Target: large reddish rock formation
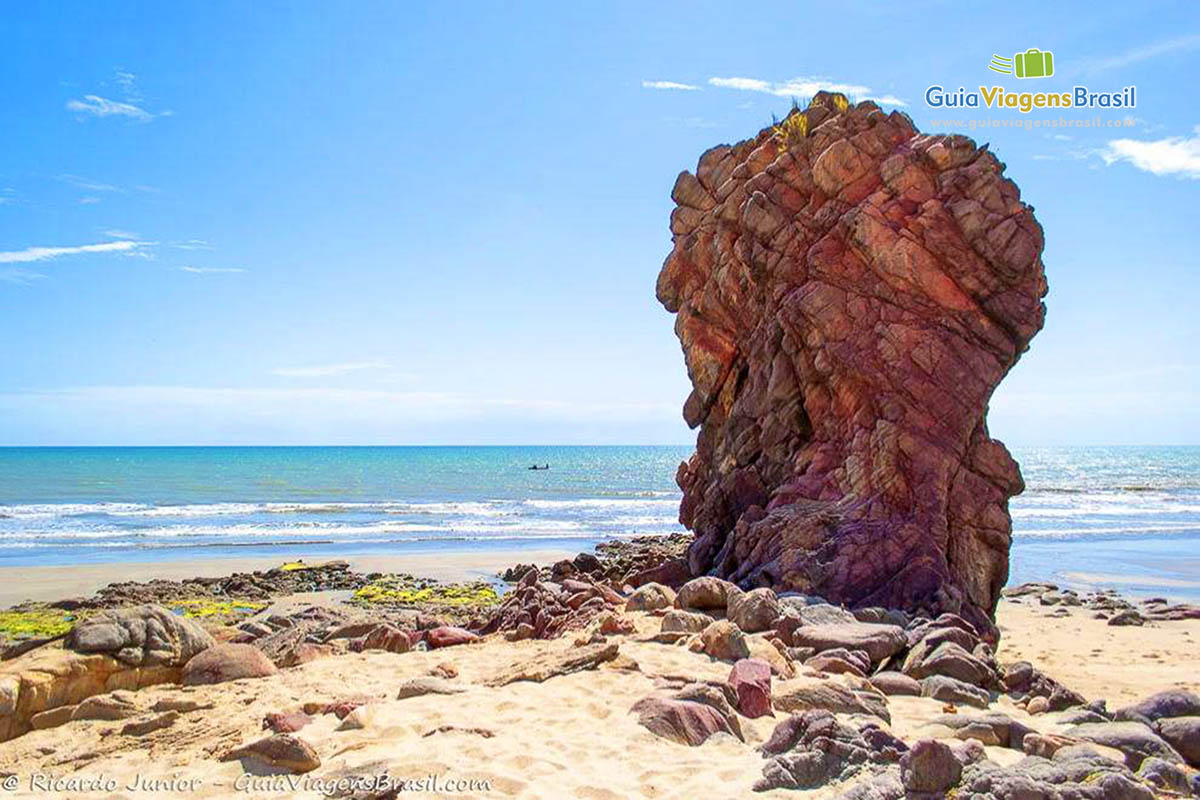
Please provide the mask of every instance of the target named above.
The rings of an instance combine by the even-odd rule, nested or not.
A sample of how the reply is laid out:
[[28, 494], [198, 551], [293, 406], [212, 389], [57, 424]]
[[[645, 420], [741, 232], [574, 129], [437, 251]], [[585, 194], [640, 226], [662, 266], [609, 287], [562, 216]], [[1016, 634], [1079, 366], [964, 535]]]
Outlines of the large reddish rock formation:
[[1024, 488], [1018, 467], [1002, 444], [989, 438], [985, 416], [990, 395], [1044, 323], [1043, 232], [995, 156], [963, 136], [922, 136], [903, 113], [886, 114], [869, 101], [851, 107], [841, 95], [819, 94], [806, 111], [794, 110], [784, 123], [736, 145], [715, 147], [702, 156], [695, 174], [683, 172], [674, 186], [673, 248], [658, 279], [658, 297], [675, 319], [693, 389], [683, 409], [688, 424], [700, 428], [696, 452], [677, 474], [684, 495], [679, 518], [696, 536], [688, 554], [691, 571], [726, 577], [744, 586], [765, 585], [820, 594], [835, 602], [958, 613], [987, 629], [1007, 573], [1011, 526], [1006, 500]]

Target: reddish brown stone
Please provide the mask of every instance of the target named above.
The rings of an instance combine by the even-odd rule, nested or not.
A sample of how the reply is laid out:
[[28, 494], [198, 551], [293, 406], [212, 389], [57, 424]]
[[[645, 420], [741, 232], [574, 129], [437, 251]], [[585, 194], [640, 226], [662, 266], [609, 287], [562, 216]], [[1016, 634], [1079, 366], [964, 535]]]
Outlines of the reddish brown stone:
[[738, 660], [731, 670], [726, 682], [734, 692], [737, 710], [746, 717], [755, 718], [772, 714], [771, 691], [771, 667], [767, 662], [752, 658]]
[[1042, 230], [994, 155], [962, 136], [922, 136], [903, 113], [886, 114], [870, 101], [846, 108], [843, 98], [820, 92], [806, 111], [807, 134], [783, 145], [769, 128], [736, 146], [715, 148], [702, 155], [696, 175], [682, 174], [675, 187], [674, 246], [658, 279], [658, 298], [674, 314], [693, 390], [684, 407], [685, 420], [700, 428], [696, 452], [676, 475], [684, 494], [679, 518], [697, 535], [688, 555], [693, 574], [714, 574], [748, 587], [761, 585], [821, 595], [838, 604], [912, 609], [932, 616], [950, 610], [994, 635], [991, 617], [1007, 576], [1011, 526], [1006, 501], [1024, 488], [1017, 466], [1003, 445], [988, 436], [985, 415], [990, 395], [1044, 323]]
[[426, 642], [431, 649], [441, 648], [469, 643], [477, 640], [480, 636], [461, 628], [450, 626], [442, 626], [429, 630], [426, 634]]

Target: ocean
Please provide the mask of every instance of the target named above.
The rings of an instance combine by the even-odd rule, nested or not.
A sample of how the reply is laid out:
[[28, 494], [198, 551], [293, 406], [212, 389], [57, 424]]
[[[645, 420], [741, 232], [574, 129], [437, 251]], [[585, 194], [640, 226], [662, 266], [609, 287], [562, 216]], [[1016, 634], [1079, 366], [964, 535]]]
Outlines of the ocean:
[[[301, 556], [311, 560], [352, 554], [457, 551], [487, 547], [583, 550], [606, 538], [678, 532], [676, 467], [692, 450], [682, 446], [522, 447], [0, 448], [0, 567], [277, 555], [281, 561]], [[1011, 505], [1014, 527], [1011, 582], [1049, 580], [1072, 585], [1113, 587], [1133, 594], [1200, 600], [1200, 447], [1081, 447], [1073, 448], [1014, 448], [1028, 487]]]

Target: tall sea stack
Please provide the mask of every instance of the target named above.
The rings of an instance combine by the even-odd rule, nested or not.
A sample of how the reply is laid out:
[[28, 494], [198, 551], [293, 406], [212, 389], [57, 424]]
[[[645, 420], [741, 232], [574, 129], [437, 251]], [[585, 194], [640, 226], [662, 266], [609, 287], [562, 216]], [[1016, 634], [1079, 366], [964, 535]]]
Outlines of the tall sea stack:
[[693, 390], [684, 406], [685, 420], [699, 431], [696, 451], [676, 476], [684, 494], [679, 519], [696, 534], [688, 559], [693, 574], [714, 574], [742, 584], [817, 594], [852, 607], [883, 606], [928, 613], [955, 612], [988, 630], [1008, 570], [1011, 524], [1007, 502], [1024, 488], [1019, 469], [1004, 446], [987, 435], [986, 410], [993, 391], [1044, 323], [1046, 284], [1042, 261], [1043, 231], [992, 153], [962, 135], [921, 135], [906, 115], [821, 92], [807, 108], [733, 146], [717, 146], [702, 155], [695, 173], [682, 172], [674, 185], [673, 248], [658, 277], [657, 297], [675, 317]]

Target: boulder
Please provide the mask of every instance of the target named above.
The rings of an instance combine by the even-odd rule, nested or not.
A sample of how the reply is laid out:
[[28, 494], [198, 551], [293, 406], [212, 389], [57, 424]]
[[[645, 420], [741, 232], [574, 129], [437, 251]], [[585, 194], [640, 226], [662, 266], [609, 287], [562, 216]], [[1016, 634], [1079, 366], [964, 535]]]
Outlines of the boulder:
[[157, 605], [144, 605], [136, 607], [101, 611], [78, 623], [68, 634], [64, 642], [65, 647], [80, 653], [109, 655], [126, 664], [137, 666], [182, 666], [198, 653], [214, 645], [214, 639], [197, 623]]
[[1136, 771], [1146, 757], [1157, 757], [1172, 763], [1184, 763], [1183, 756], [1145, 724], [1132, 721], [1119, 721], [1103, 723], [1087, 723], [1070, 727], [1064, 733], [1069, 736], [1119, 750], [1124, 754], [1127, 767]]
[[705, 653], [717, 659], [732, 661], [748, 658], [750, 654], [749, 647], [744, 634], [737, 626], [727, 620], [717, 620], [709, 624], [700, 634], [700, 639]]
[[987, 402], [1044, 322], [1043, 232], [995, 154], [960, 135], [922, 135], [907, 116], [822, 91], [787, 120], [734, 145], [709, 149], [675, 184], [672, 247], [657, 281], [657, 297], [675, 319], [692, 390], [682, 407], [686, 422], [699, 430], [696, 452], [676, 473], [683, 495], [679, 520], [696, 535], [688, 553], [690, 570], [744, 584], [815, 592], [840, 605], [958, 612], [994, 636], [991, 616], [1008, 573], [1009, 498], [1024, 488], [1019, 469], [1003, 445], [987, 435]]
[[218, 644], [198, 654], [188, 661], [183, 670], [181, 682], [185, 685], [206, 685], [241, 679], [266, 677], [276, 674], [278, 670], [266, 655], [254, 646], [245, 644]]
[[776, 709], [787, 712], [801, 712], [811, 710], [823, 710], [840, 714], [862, 714], [875, 716], [890, 724], [891, 719], [885, 698], [871, 691], [854, 690], [832, 680], [798, 679], [779, 684], [773, 694], [773, 704]]
[[676, 596], [675, 590], [658, 583], [650, 582], [642, 585], [633, 592], [626, 601], [626, 609], [632, 611], [653, 611], [673, 607]]
[[542, 682], [556, 676], [597, 668], [601, 664], [612, 661], [619, 655], [619, 643], [599, 643], [544, 653], [501, 670], [486, 682], [489, 686], [501, 686], [518, 681]]
[[712, 576], [702, 576], [688, 581], [680, 587], [675, 599], [675, 608], [687, 610], [725, 610], [731, 597], [742, 593], [742, 590], [732, 583]]
[[1200, 716], [1200, 695], [1185, 690], [1173, 689], [1155, 694], [1135, 704], [1118, 709], [1114, 714], [1114, 719], [1120, 721], [1134, 721], [1151, 722], [1167, 717]]
[[759, 588], [751, 591], [733, 594], [728, 601], [726, 611], [728, 619], [746, 633], [755, 633], [774, 629], [777, 618], [782, 614], [775, 592], [768, 588]]
[[965, 650], [955, 642], [945, 640], [932, 651], [922, 655], [914, 648], [914, 655], [905, 660], [903, 669], [905, 673], [918, 680], [933, 675], [944, 675], [977, 686], [990, 686], [998, 683], [998, 679], [988, 665]]
[[957, 785], [961, 777], [963, 766], [948, 745], [935, 740], [921, 740], [912, 745], [900, 758], [901, 781], [906, 789], [911, 792], [943, 793]]
[[755, 718], [771, 714], [772, 710], [771, 697], [771, 667], [767, 662], [747, 657], [735, 663], [727, 679], [726, 683], [736, 698], [736, 708], [744, 717]]
[[887, 695], [920, 696], [922, 688], [920, 682], [899, 672], [889, 671], [884, 671], [871, 676], [869, 680], [872, 686]]
[[767, 759], [763, 769], [763, 777], [753, 785], [756, 791], [775, 789], [801, 790], [818, 788], [868, 770], [878, 769], [897, 762], [908, 749], [903, 742], [873, 722], [863, 721], [854, 725], [839, 721], [830, 711], [810, 710], [789, 717], [777, 725], [768, 740], [761, 748]]
[[381, 650], [396, 653], [408, 653], [412, 648], [411, 640], [408, 633], [389, 624], [383, 623], [377, 625], [362, 637], [361, 643], [358, 649], [363, 651], [374, 650]]
[[426, 633], [425, 640], [431, 649], [435, 649], [471, 643], [479, 639], [478, 635], [459, 627], [449, 626], [442, 626], [431, 629]]
[[986, 708], [990, 700], [990, 695], [986, 690], [950, 677], [941, 675], [933, 675], [921, 680], [922, 696], [948, 703], [971, 705], [980, 708]]
[[1200, 716], [1180, 716], [1160, 719], [1155, 726], [1160, 736], [1177, 751], [1182, 755], [1186, 762], [1193, 767], [1200, 769]]
[[804, 625], [794, 629], [790, 635], [790, 645], [800, 647], [812, 647], [818, 652], [840, 648], [848, 650], [860, 650], [866, 652], [872, 663], [877, 663], [901, 651], [907, 644], [903, 629], [896, 626], [854, 622], [845, 624], [823, 625]]
[[135, 696], [132, 692], [122, 690], [111, 693], [93, 696], [84, 700], [76, 706], [71, 716], [71, 720], [98, 720], [113, 721], [126, 719], [140, 713]]
[[849, 674], [862, 678], [870, 671], [870, 659], [864, 651], [859, 650], [849, 651], [843, 648], [838, 648], [830, 650], [826, 650], [805, 660], [804, 665], [815, 670], [831, 674]]
[[714, 734], [720, 732], [736, 735], [729, 718], [713, 707], [704, 703], [657, 696], [651, 696], [638, 701], [630, 710], [638, 716], [638, 723], [656, 735], [684, 745], [698, 746]]
[[661, 627], [662, 632], [674, 632], [699, 633], [714, 621], [712, 617], [702, 613], [674, 609], [667, 612], [663, 617]]

